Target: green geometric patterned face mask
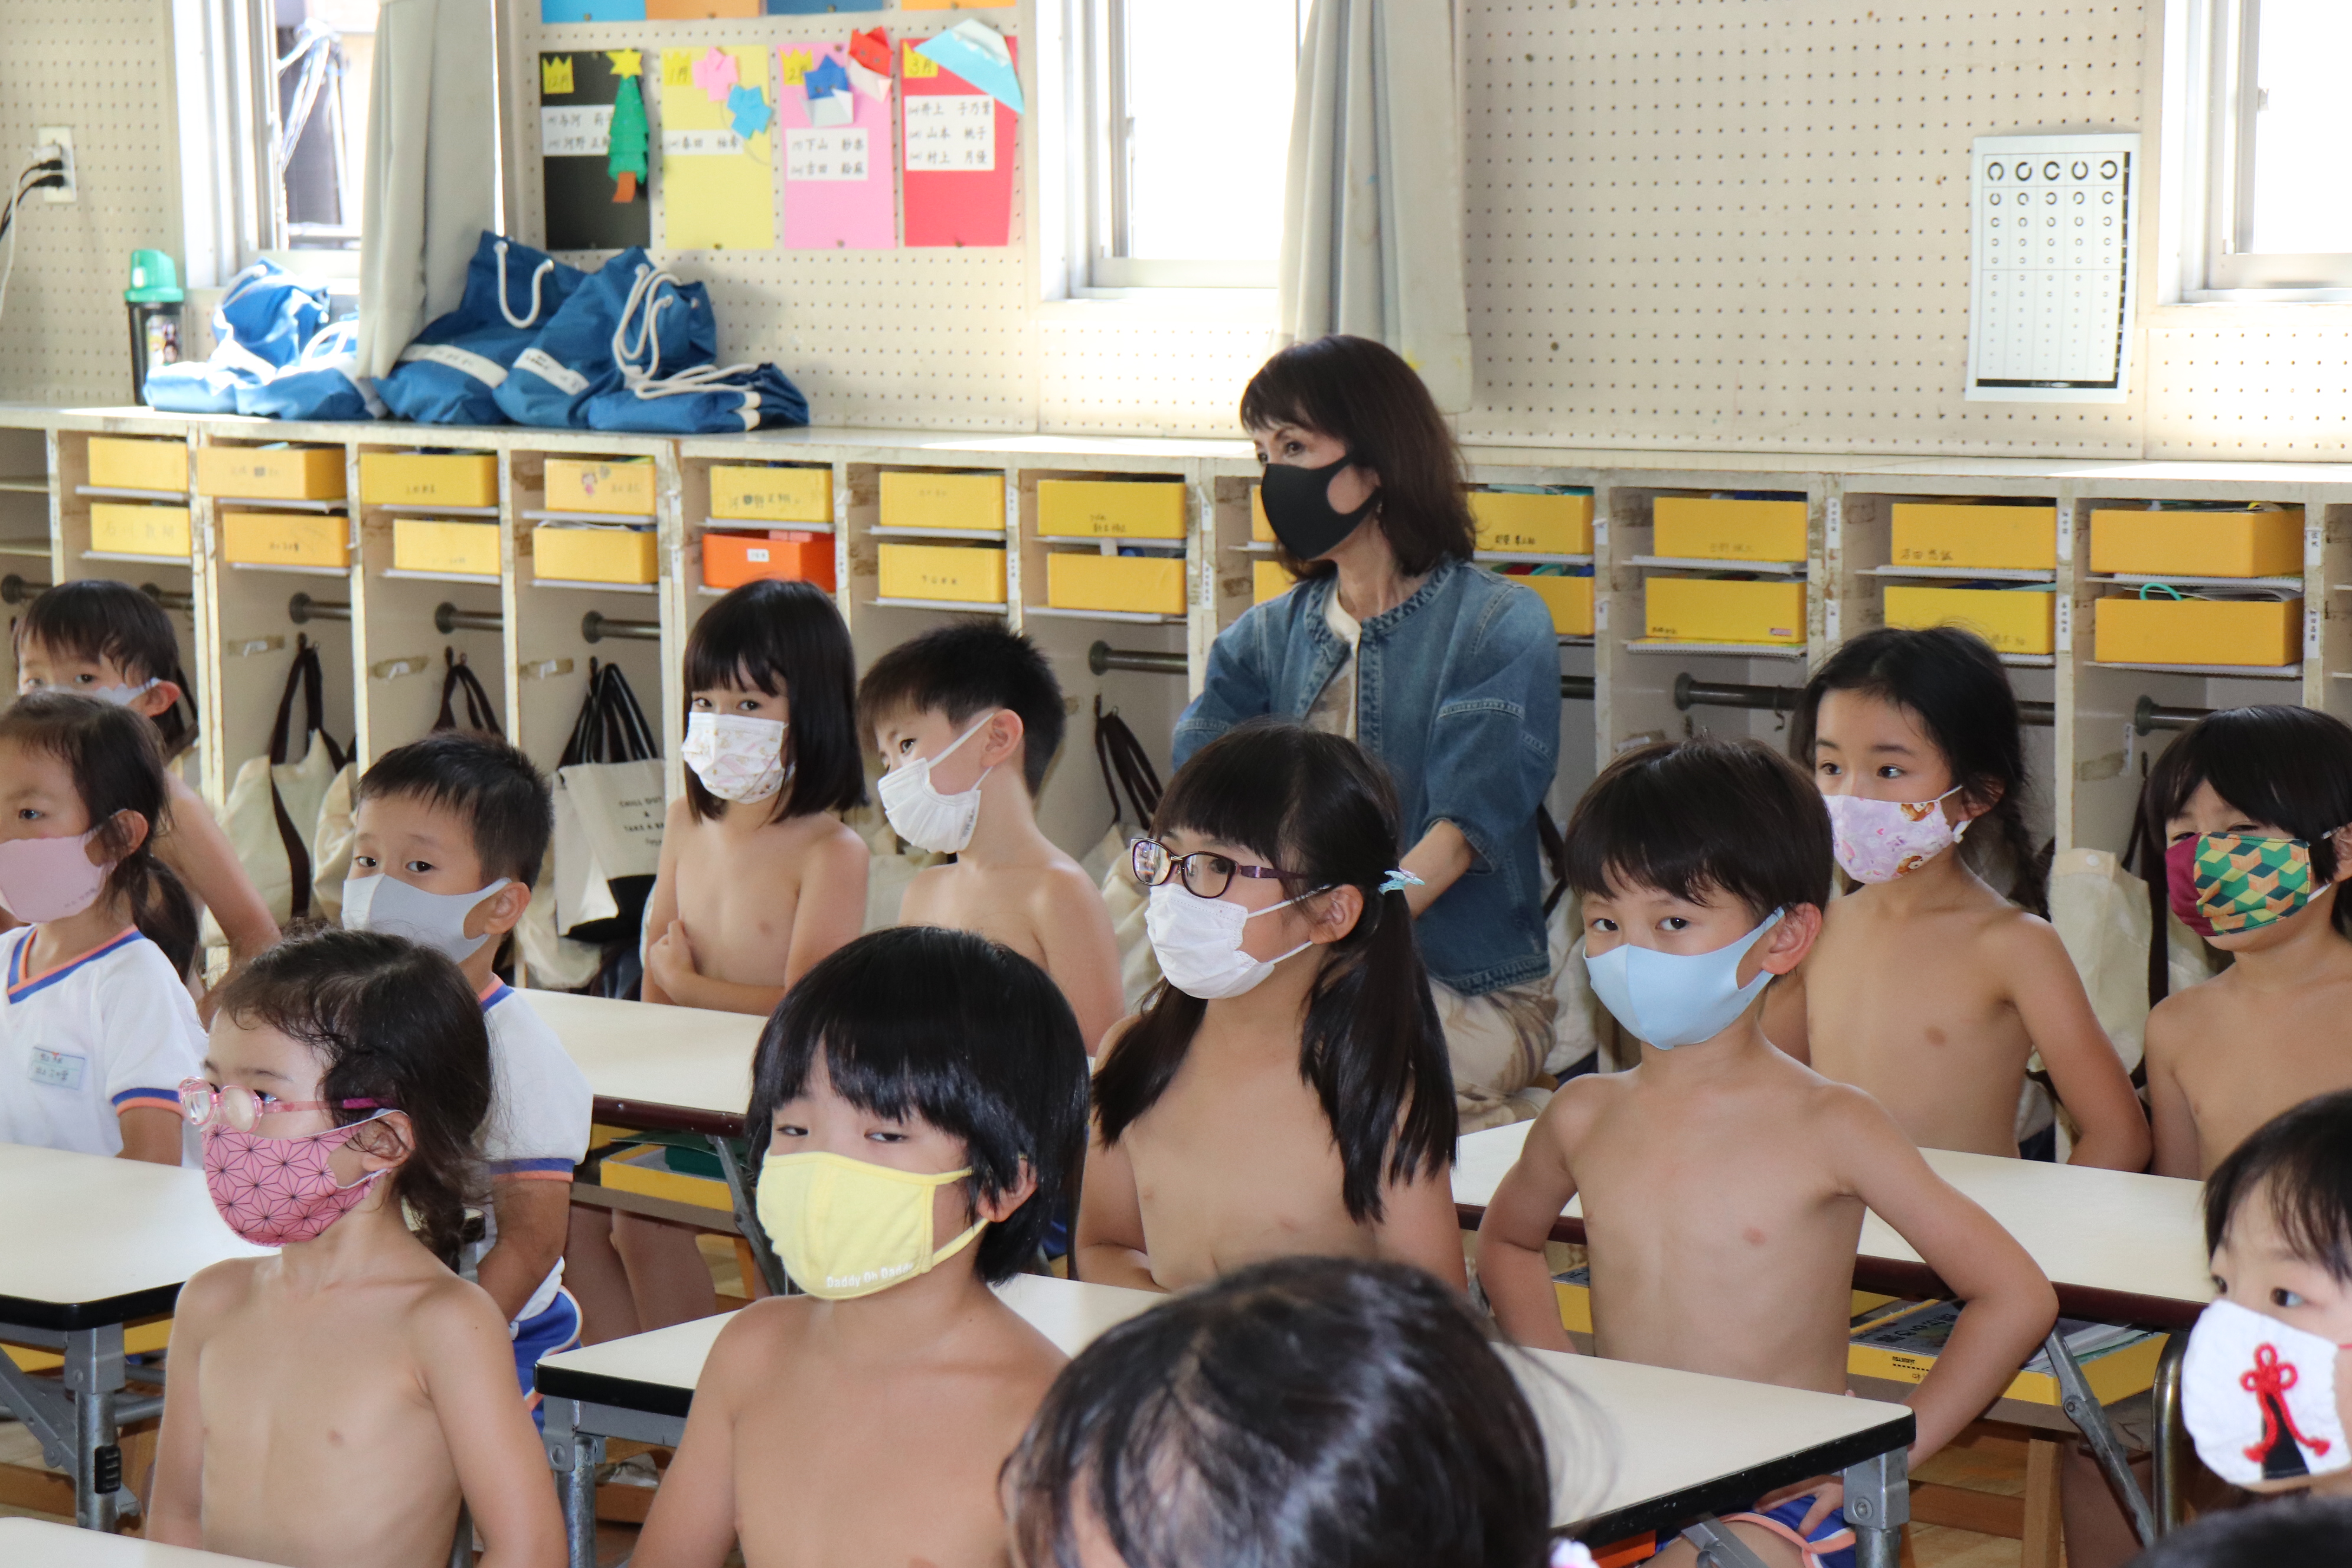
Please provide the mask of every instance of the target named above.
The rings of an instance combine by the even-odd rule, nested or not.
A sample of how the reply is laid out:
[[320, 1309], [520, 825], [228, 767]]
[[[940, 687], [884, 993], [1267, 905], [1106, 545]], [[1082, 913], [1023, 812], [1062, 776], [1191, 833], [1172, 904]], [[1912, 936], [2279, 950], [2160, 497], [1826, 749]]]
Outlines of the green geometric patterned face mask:
[[2239, 835], [2201, 835], [2197, 838], [2192, 875], [2198, 909], [2218, 935], [2259, 929], [2293, 915], [2309, 904], [2316, 890], [2307, 840]]

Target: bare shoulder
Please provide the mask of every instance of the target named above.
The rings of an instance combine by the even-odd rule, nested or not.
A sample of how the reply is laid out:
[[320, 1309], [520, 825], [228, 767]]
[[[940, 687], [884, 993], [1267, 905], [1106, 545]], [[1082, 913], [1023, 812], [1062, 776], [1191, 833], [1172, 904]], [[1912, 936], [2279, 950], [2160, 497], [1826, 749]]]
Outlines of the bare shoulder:
[[1995, 961], [2013, 963], [2045, 964], [2053, 961], [2072, 964], [2062, 939], [2048, 920], [2002, 900], [1999, 908], [1986, 912], [1978, 927], [1976, 940]]
[[1606, 1115], [1622, 1101], [1628, 1089], [1623, 1074], [1591, 1073], [1568, 1079], [1552, 1096], [1529, 1130], [1523, 1151], [1543, 1145], [1565, 1163]]
[[800, 837], [799, 851], [807, 857], [811, 868], [830, 873], [854, 871], [862, 875], [870, 858], [870, 851], [863, 837], [829, 812], [801, 819], [795, 826]]
[[688, 796], [682, 794], [668, 802], [666, 816], [666, 836], [690, 834], [704, 824], [697, 817]]
[[[2149, 1012], [2145, 1029], [2145, 1051], [2151, 1067], [2171, 1064], [2175, 1058], [2191, 1050], [2213, 1030], [2230, 1024], [2232, 973], [2225, 970], [2219, 975], [2195, 986], [2168, 994]], [[2242, 1036], [2242, 1029], [2232, 1029], [2232, 1036]]]
[[1040, 902], [1057, 907], [1065, 900], [1079, 900], [1099, 906], [1100, 891], [1096, 882], [1076, 861], [1056, 847], [1049, 859], [1039, 866], [1034, 875], [1032, 897]]
[[175, 812], [194, 809], [209, 818], [211, 814], [201, 795], [185, 781], [175, 768], [166, 768], [164, 773], [171, 808]]
[[183, 1330], [203, 1330], [251, 1301], [258, 1268], [268, 1258], [248, 1258], [227, 1259], [207, 1266], [190, 1278], [178, 1295], [173, 1312], [175, 1336]]
[[439, 1277], [422, 1279], [409, 1317], [420, 1344], [427, 1347], [447, 1342], [450, 1336], [492, 1332], [502, 1340], [509, 1338], [509, 1326], [487, 1291], [467, 1279], [445, 1272]]
[[1120, 1018], [1106, 1034], [1099, 1047], [1097, 1060], [1097, 1069], [1109, 1061], [1140, 1017], [1140, 1014], [1129, 1014]]
[[797, 1342], [807, 1320], [811, 1299], [800, 1296], [761, 1299], [732, 1313], [714, 1342], [703, 1371], [713, 1386], [729, 1387], [739, 1376], [750, 1373], [784, 1353]]

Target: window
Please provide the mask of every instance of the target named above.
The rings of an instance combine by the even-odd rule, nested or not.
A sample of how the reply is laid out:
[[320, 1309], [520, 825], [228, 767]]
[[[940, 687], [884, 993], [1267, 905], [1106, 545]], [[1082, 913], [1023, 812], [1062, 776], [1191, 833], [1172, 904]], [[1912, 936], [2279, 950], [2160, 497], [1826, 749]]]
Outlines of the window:
[[2186, 68], [2187, 188], [2183, 194], [2182, 293], [2189, 299], [2334, 298], [2352, 289], [2352, 100], [2343, 82], [2352, 60], [2352, 6], [2344, 0], [2190, 0]]
[[1086, 289], [1273, 287], [1279, 247], [1294, 81], [1307, 0], [1082, 0], [1084, 81], [1072, 141], [1085, 160], [1077, 286]]
[[274, 221], [276, 247], [356, 248], [358, 243], [362, 196], [362, 164], [379, 0], [272, 0], [276, 88], [270, 141], [275, 153]]

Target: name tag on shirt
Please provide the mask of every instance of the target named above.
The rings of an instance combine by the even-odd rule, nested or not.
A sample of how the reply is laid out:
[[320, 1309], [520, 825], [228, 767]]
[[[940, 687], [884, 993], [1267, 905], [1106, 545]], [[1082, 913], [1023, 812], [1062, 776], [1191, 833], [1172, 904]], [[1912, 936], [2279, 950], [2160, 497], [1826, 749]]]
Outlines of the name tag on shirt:
[[29, 1078], [35, 1083], [77, 1092], [82, 1089], [86, 1075], [87, 1057], [34, 1047], [31, 1052]]

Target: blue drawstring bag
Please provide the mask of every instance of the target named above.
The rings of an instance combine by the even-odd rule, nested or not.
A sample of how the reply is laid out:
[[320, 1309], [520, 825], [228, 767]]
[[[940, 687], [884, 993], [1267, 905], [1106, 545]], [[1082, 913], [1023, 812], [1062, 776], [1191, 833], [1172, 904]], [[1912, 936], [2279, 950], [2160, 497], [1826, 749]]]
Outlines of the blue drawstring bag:
[[236, 414], [238, 387], [257, 385], [275, 372], [293, 363], [327, 318], [329, 308], [327, 286], [297, 279], [266, 258], [236, 275], [211, 319], [216, 348], [206, 361], [180, 363], [152, 371], [146, 378], [143, 395], [148, 405], [169, 413]]
[[585, 410], [590, 427], [604, 431], [678, 435], [723, 433], [808, 424], [808, 405], [803, 394], [775, 365], [766, 363], [699, 372], [688, 371], [662, 382], [652, 381], [600, 395], [589, 400]]
[[508, 422], [494, 395], [516, 361], [589, 275], [530, 247], [484, 232], [469, 266], [459, 307], [431, 322], [404, 352], [394, 371], [376, 382], [376, 390], [394, 416], [423, 424], [491, 425]]
[[327, 421], [374, 420], [385, 416], [385, 405], [369, 379], [357, 375], [358, 319], [352, 315], [313, 335], [293, 363], [271, 374], [257, 384], [239, 384], [235, 391], [236, 411], [243, 415], [288, 419]]
[[551, 317], [532, 345], [521, 353], [494, 395], [499, 409], [516, 424], [586, 429], [584, 406], [592, 397], [625, 385], [624, 362], [640, 377], [709, 364], [715, 352], [716, 332], [705, 287], [680, 285], [673, 276], [656, 268], [638, 247], [619, 252], [579, 288]]

